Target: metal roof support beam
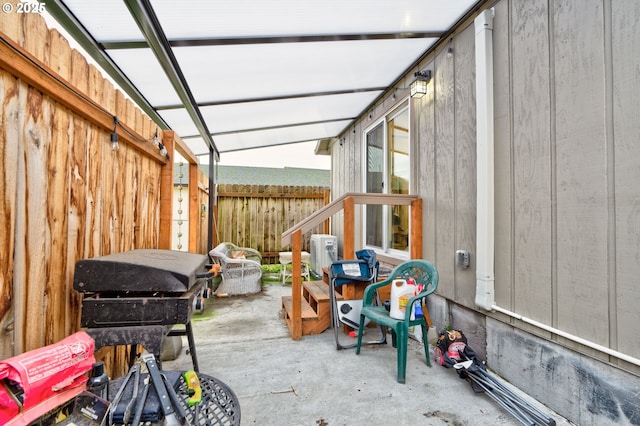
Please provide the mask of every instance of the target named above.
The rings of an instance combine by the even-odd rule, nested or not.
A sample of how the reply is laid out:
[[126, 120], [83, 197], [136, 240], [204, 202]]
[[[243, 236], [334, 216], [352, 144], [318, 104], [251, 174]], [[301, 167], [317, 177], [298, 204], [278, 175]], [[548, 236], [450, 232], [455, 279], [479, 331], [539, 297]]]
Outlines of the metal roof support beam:
[[154, 54], [157, 58], [165, 73], [169, 79], [206, 144], [218, 155], [219, 153], [217, 149], [184, 76], [172, 51], [166, 36], [150, 3], [148, 0], [124, 0], [128, 8]]
[[324, 124], [342, 121], [353, 120], [356, 118], [354, 117], [346, 117], [344, 118], [339, 118], [316, 121], [309, 122], [295, 123], [286, 124], [261, 127], [253, 128], [245, 128], [241, 129], [218, 132], [213, 133], [213, 136], [217, 136], [234, 134], [238, 134], [257, 131], [273, 130], [278, 129], [319, 124]]
[[[440, 31], [433, 31], [431, 32], [408, 32], [386, 33], [338, 34], [326, 34], [290, 36], [243, 37], [232, 37], [226, 38], [222, 37], [210, 38], [172, 40], [168, 42], [171, 47], [217, 46], [240, 45], [292, 43], [323, 42], [344, 41], [381, 40], [407, 39], [424, 38], [439, 38], [444, 34]], [[105, 42], [102, 46], [106, 49], [124, 49], [145, 48], [149, 47], [144, 42], [131, 40], [132, 41], [119, 41]]]
[[[387, 87], [371, 87], [369, 88], [328, 91], [296, 94], [277, 96], [261, 97], [241, 99], [235, 99], [218, 101], [204, 102], [197, 103], [199, 107], [206, 107], [259, 102], [284, 100], [305, 98], [327, 96], [351, 94], [371, 92], [381, 92], [388, 89]], [[171, 105], [157, 106], [156, 110], [168, 110], [182, 108], [182, 104], [178, 105]]]

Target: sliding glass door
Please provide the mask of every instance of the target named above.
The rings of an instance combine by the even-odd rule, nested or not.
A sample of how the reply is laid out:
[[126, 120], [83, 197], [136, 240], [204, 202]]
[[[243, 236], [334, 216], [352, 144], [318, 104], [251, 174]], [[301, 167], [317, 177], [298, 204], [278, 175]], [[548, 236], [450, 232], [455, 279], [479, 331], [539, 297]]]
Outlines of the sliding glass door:
[[[383, 193], [384, 187], [384, 127], [384, 122], [371, 129], [366, 135], [366, 193]], [[383, 206], [373, 205], [366, 206], [366, 236], [365, 241], [367, 246], [383, 249]]]
[[[408, 194], [410, 186], [409, 135], [409, 113], [408, 108], [405, 104], [365, 131], [365, 153], [366, 159], [365, 185], [367, 193]], [[383, 251], [396, 250], [408, 252], [408, 239], [409, 211], [407, 206], [384, 206], [368, 205], [365, 209], [365, 245]]]

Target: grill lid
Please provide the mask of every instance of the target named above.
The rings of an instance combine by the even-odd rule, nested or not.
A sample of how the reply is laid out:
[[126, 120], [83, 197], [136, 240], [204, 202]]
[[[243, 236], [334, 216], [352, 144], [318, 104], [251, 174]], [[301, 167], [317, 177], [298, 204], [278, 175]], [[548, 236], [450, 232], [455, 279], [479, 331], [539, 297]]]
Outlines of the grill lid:
[[172, 250], [148, 249], [137, 249], [79, 261], [75, 264], [74, 289], [80, 292], [139, 293], [159, 292], [174, 293], [183, 293], [193, 286], [199, 278], [195, 275], [206, 272], [205, 265], [208, 261], [208, 257], [204, 255]]

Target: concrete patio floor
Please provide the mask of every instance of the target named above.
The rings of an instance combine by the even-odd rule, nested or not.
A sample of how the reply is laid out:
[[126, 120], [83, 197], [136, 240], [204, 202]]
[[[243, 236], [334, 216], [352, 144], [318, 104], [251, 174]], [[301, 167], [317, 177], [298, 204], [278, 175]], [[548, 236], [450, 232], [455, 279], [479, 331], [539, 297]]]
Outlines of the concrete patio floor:
[[[240, 401], [242, 425], [306, 426], [319, 425], [516, 425], [521, 424], [485, 394], [474, 394], [470, 385], [453, 371], [432, 363], [432, 368], [426, 366], [421, 344], [411, 339], [408, 352], [406, 385], [396, 382], [396, 353], [389, 342], [386, 346], [364, 346], [360, 355], [355, 355], [355, 349], [337, 350], [331, 328], [320, 335], [304, 336], [300, 341], [293, 341], [281, 316], [281, 296], [290, 294], [292, 287], [269, 283], [258, 295], [207, 299], [204, 313], [194, 315], [192, 321], [200, 371], [223, 381], [234, 391]], [[191, 357], [187, 353], [186, 338], [181, 353], [175, 360], [163, 362], [163, 369], [192, 369]], [[555, 419], [558, 425], [571, 425], [568, 421], [531, 400], [536, 405]], [[353, 339], [342, 333], [341, 340], [344, 344]]]

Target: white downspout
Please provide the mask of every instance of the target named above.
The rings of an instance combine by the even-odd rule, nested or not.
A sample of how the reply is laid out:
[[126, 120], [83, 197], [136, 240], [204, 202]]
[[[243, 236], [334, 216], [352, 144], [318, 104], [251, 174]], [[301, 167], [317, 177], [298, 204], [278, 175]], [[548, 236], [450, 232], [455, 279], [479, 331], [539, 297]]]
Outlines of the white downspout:
[[640, 359], [631, 356], [568, 333], [500, 307], [495, 303], [494, 270], [494, 116], [493, 89], [493, 52], [492, 37], [494, 9], [487, 9], [474, 20], [475, 30], [476, 86], [477, 153], [477, 208], [476, 231], [476, 290], [475, 305], [487, 311], [496, 311], [541, 329], [640, 367]]
[[492, 37], [494, 10], [489, 8], [475, 18], [476, 101], [477, 173], [477, 203], [476, 226], [476, 290], [475, 305], [490, 312], [495, 303], [494, 282], [494, 130], [493, 73], [493, 50]]

